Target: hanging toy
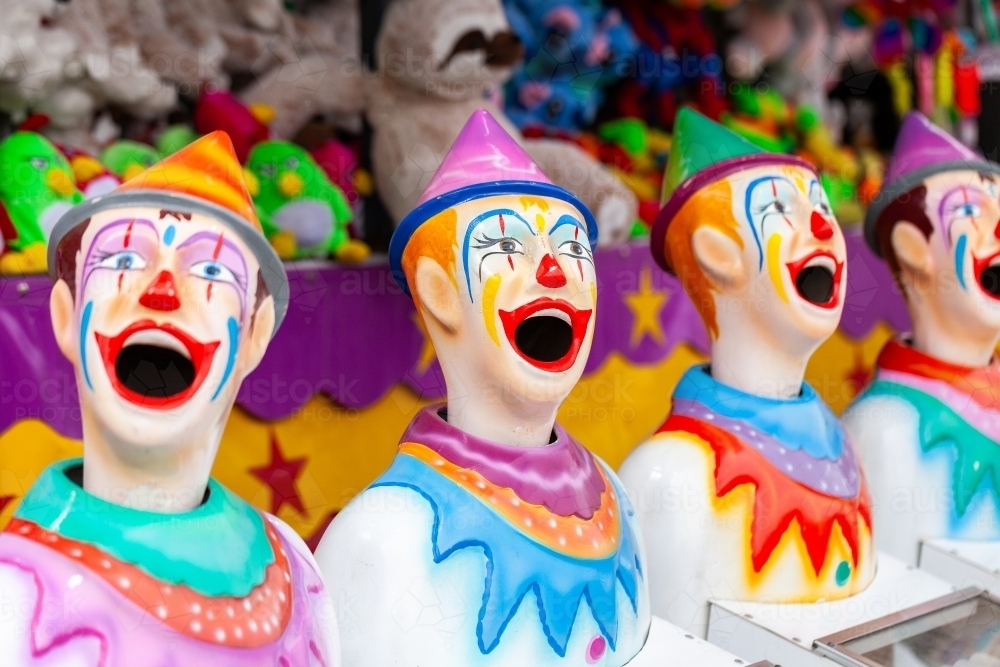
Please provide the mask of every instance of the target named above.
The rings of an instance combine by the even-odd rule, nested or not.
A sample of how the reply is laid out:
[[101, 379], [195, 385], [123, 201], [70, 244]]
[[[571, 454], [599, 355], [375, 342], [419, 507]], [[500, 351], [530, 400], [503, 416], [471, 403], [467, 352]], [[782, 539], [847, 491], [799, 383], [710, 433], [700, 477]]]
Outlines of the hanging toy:
[[978, 118], [982, 111], [980, 93], [981, 84], [979, 67], [975, 59], [955, 63], [954, 73], [955, 93], [955, 105], [959, 118], [959, 138], [966, 146], [975, 147], [978, 143]]

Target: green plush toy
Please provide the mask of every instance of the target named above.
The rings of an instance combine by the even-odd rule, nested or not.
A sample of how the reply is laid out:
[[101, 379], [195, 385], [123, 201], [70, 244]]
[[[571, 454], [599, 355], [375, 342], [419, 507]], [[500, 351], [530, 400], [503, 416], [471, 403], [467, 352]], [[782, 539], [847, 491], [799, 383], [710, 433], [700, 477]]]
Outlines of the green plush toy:
[[0, 229], [4, 238], [0, 247], [6, 246], [6, 251], [0, 258], [0, 273], [33, 273], [46, 271], [46, 243], [52, 229], [65, 212], [83, 200], [83, 194], [78, 190], [68, 161], [62, 153], [42, 135], [32, 132], [15, 132], [0, 145]]
[[160, 161], [162, 156], [153, 146], [130, 140], [120, 140], [109, 146], [100, 156], [100, 161], [107, 169], [120, 178], [123, 182], [128, 180]]
[[353, 213], [344, 194], [329, 178], [308, 152], [297, 145], [284, 141], [266, 141], [254, 146], [248, 158], [246, 167], [256, 182], [251, 184], [255, 204], [265, 232], [280, 255], [285, 259], [330, 256], [347, 263], [356, 263], [366, 259], [371, 250], [363, 243], [349, 238], [348, 227]]

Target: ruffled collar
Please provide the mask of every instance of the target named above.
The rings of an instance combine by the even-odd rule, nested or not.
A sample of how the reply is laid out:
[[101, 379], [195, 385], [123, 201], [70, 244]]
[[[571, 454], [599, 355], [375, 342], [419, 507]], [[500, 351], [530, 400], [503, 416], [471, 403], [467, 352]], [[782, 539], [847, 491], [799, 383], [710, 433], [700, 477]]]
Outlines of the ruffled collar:
[[489, 441], [466, 433], [448, 423], [443, 416], [443, 405], [427, 407], [416, 416], [401, 439], [401, 444], [411, 442], [422, 444], [457, 466], [477, 472], [495, 485], [512, 489], [524, 502], [545, 507], [558, 516], [576, 515], [588, 520], [600, 507], [605, 484], [593, 455], [573, 439], [557, 424], [554, 430], [554, 441], [543, 447], [516, 447]]

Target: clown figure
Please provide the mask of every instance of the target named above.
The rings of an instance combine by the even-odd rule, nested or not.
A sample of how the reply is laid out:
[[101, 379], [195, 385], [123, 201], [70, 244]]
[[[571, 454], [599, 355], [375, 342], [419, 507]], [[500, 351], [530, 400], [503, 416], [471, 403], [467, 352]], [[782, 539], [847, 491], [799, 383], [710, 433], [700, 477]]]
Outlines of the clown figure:
[[879, 549], [911, 563], [917, 563], [921, 539], [1000, 540], [1000, 366], [994, 353], [1000, 336], [1000, 166], [978, 156], [915, 112], [905, 118], [883, 189], [868, 213], [865, 230], [869, 246], [886, 260], [904, 294], [912, 320], [912, 333], [889, 342], [878, 357], [873, 382], [845, 413], [844, 421], [858, 444], [872, 488]]
[[838, 327], [846, 285], [845, 242], [814, 168], [794, 157], [765, 153], [696, 112], [685, 108], [678, 116], [665, 182], [665, 205], [652, 230], [653, 257], [666, 270], [676, 274], [704, 320], [712, 339], [711, 364], [689, 368], [674, 392], [670, 415], [661, 429], [627, 458], [619, 473], [632, 498], [649, 553], [648, 571], [652, 612], [703, 637], [707, 632], [709, 599], [767, 602], [808, 602], [840, 599], [864, 589], [874, 576], [869, 499], [851, 442], [833, 414], [802, 377], [811, 354]]
[[625, 665], [642, 649], [650, 624], [642, 547], [628, 500], [614, 473], [555, 424], [556, 411], [580, 377], [590, 350], [595, 323], [596, 279], [592, 251], [596, 238], [594, 217], [573, 195], [553, 185], [486, 111], [472, 116], [416, 208], [397, 229], [390, 247], [390, 261], [400, 285], [412, 296], [435, 347], [447, 383], [448, 401], [421, 411], [404, 434], [392, 466], [335, 518], [316, 553], [337, 608], [346, 665], [361, 667], [447, 665], [470, 666]]
[[57, 463], [39, 475], [0, 538], [0, 587], [5, 605], [22, 612], [0, 617], [0, 639], [4, 666], [145, 667], [210, 664], [214, 667], [339, 666], [339, 647], [332, 607], [312, 557], [303, 543], [282, 521], [258, 511], [209, 477], [223, 430], [242, 380], [260, 361], [286, 310], [288, 289], [284, 270], [263, 236], [228, 135], [219, 132], [207, 136], [106, 194], [69, 210], [52, 231], [48, 264], [55, 283], [51, 299], [52, 324], [60, 349], [75, 367], [82, 418], [84, 458]]

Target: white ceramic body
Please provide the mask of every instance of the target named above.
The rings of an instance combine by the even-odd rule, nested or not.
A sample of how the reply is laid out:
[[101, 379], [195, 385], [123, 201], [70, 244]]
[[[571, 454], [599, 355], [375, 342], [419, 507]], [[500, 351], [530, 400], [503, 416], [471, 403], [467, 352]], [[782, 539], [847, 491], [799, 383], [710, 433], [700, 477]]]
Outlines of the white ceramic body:
[[845, 411], [843, 420], [855, 443], [862, 460], [872, 496], [877, 549], [912, 564], [917, 565], [921, 540], [935, 538], [967, 540], [1000, 540], [1000, 515], [993, 495], [980, 487], [964, 516], [959, 520], [954, 511], [952, 485], [955, 456], [954, 448], [942, 445], [923, 453], [918, 433], [919, 415], [914, 406], [899, 396], [866, 396]]
[[632, 499], [640, 532], [644, 535], [649, 561], [648, 573], [652, 613], [701, 637], [707, 637], [710, 601], [719, 599], [767, 602], [797, 602], [842, 598], [864, 589], [875, 575], [870, 536], [866, 527], [861, 527], [859, 566], [845, 586], [837, 585], [835, 572], [839, 563], [851, 559], [851, 550], [836, 528], [819, 578], [808, 561], [798, 527], [793, 522], [760, 574], [752, 573], [750, 531], [755, 487], [743, 484], [721, 499], [716, 498], [714, 455], [710, 446], [693, 434], [674, 432], [657, 434], [630, 454], [618, 472]]
[[[649, 601], [644, 582], [640, 581], [637, 615], [620, 584], [616, 583], [619, 627], [616, 651], [608, 650], [599, 662], [589, 662], [585, 654], [590, 641], [601, 633], [585, 602], [581, 602], [564, 659], [549, 646], [539, 621], [539, 612], [534, 595], [529, 591], [504, 631], [497, 647], [485, 656], [480, 650], [476, 633], [488, 564], [481, 548], [463, 548], [439, 563], [433, 561], [431, 534], [435, 518], [428, 500], [413, 490], [397, 487], [369, 488], [351, 502], [331, 524], [315, 554], [335, 605], [341, 634], [344, 665], [348, 667], [423, 667], [429, 665], [461, 665], [465, 667], [506, 667], [514, 665], [577, 667], [621, 667], [643, 646], [650, 623]], [[640, 548], [640, 561], [646, 562]]]

